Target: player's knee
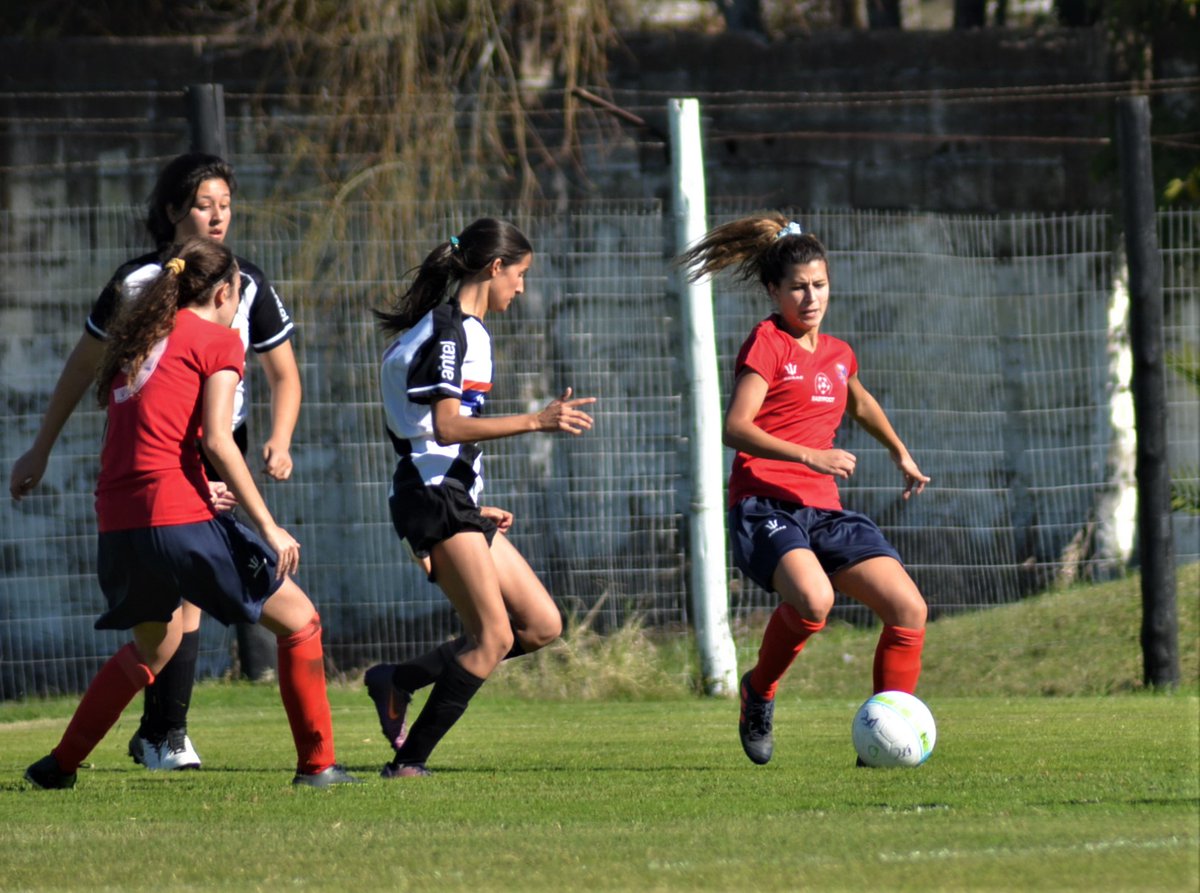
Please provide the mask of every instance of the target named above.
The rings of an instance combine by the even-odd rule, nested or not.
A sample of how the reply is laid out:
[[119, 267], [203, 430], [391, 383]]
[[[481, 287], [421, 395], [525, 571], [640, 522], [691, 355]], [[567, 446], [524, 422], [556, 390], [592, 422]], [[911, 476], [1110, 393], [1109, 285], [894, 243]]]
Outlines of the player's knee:
[[527, 651], [537, 650], [550, 644], [561, 635], [563, 628], [561, 615], [556, 610], [545, 614], [521, 631], [522, 644]]
[[476, 648], [485, 658], [487, 662], [494, 666], [499, 664], [513, 647], [514, 639], [514, 633], [511, 627], [506, 624], [502, 627], [485, 628], [476, 640]]
[[926, 625], [928, 610], [926, 603], [915, 589], [911, 592], [897, 595], [886, 602], [884, 611], [879, 612], [882, 620], [886, 623], [897, 626], [910, 629], [922, 629]]
[[900, 625], [915, 629], [924, 628], [928, 618], [928, 608], [926, 603], [919, 593], [907, 603], [905, 611], [906, 622]]

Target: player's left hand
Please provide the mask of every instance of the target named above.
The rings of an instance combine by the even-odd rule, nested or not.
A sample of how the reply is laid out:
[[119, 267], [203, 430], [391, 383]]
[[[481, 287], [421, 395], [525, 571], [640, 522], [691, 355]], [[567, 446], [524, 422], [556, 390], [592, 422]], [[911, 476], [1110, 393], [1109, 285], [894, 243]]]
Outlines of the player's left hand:
[[218, 513], [223, 512], [230, 511], [238, 505], [238, 500], [235, 494], [223, 482], [209, 482], [210, 500], [213, 507]]
[[911, 456], [906, 453], [904, 455], [894, 458], [905, 479], [905, 486], [903, 497], [906, 501], [912, 494], [920, 494], [931, 478], [923, 474]]
[[480, 506], [480, 513], [485, 517], [495, 522], [500, 533], [506, 533], [511, 528], [513, 520], [513, 514], [505, 509], [492, 506]]
[[264, 465], [262, 470], [271, 478], [281, 481], [289, 479], [293, 469], [293, 464], [289, 449], [286, 445], [279, 445], [272, 441], [267, 441], [263, 448], [263, 454]]

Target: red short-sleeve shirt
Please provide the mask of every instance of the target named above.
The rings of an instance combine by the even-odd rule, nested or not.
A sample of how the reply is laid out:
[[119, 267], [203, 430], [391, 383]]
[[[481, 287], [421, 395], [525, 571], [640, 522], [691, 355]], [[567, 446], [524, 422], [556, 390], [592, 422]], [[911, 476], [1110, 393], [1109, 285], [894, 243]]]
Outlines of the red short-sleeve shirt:
[[108, 406], [108, 420], [101, 456], [101, 469], [96, 491], [96, 509], [100, 532], [182, 524], [208, 520], [214, 516], [197, 443], [201, 435], [203, 386], [209, 377], [227, 368], [243, 375], [245, 352], [239, 336], [233, 329], [203, 319], [187, 309], [179, 311], [172, 332], [156, 346], [131, 383], [123, 371], [114, 378]]
[[[783, 327], [776, 314], [759, 323], [741, 347], [735, 365], [735, 376], [749, 369], [765, 379], [769, 388], [754, 422], [766, 432], [790, 442], [821, 450], [831, 449], [847, 405], [848, 381], [857, 371], [855, 355], [846, 341], [820, 334], [815, 352], [805, 351]], [[818, 508], [841, 509], [841, 503], [834, 476], [818, 473], [799, 463], [761, 458], [738, 452], [735, 457], [729, 483], [730, 506], [749, 496], [776, 498]]]

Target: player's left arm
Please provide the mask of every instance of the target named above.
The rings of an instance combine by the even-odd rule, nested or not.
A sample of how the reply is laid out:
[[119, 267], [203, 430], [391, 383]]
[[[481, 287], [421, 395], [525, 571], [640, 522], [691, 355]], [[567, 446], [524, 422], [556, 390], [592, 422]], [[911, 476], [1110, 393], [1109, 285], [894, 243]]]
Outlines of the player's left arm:
[[848, 379], [847, 411], [871, 436], [887, 448], [894, 462], [904, 475], [905, 487], [903, 495], [905, 499], [914, 493], [920, 493], [931, 479], [922, 473], [895, 431], [879, 403], [867, 390], [856, 373]]
[[290, 340], [285, 340], [271, 350], [258, 354], [265, 373], [271, 396], [271, 432], [263, 447], [264, 471], [275, 480], [285, 480], [290, 477], [293, 466], [290, 450], [293, 434], [297, 423], [302, 397], [302, 387], [298, 366]]

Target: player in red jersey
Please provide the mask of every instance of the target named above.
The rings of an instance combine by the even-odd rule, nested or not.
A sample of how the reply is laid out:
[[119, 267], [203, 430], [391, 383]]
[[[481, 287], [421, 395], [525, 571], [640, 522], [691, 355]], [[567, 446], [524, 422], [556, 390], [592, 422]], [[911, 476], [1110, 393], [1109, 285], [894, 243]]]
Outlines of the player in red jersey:
[[[239, 306], [240, 271], [229, 248], [202, 236], [184, 242], [135, 301], [125, 304], [112, 327], [97, 377], [97, 394], [108, 416], [96, 494], [99, 581], [109, 606], [94, 625], [99, 629], [131, 629], [133, 640], [111, 657], [92, 680], [57, 747], [26, 770], [25, 778], [40, 788], [69, 788], [75, 784], [77, 768], [117, 720], [126, 706], [171, 659], [184, 634], [184, 599], [224, 622], [260, 622], [277, 636], [280, 689], [299, 758], [294, 783], [317, 787], [357, 781], [335, 763], [319, 618], [310, 600], [289, 576], [298, 566], [300, 544], [275, 522], [256, 487], [233, 435], [233, 405], [244, 365], [244, 346], [231, 326]], [[219, 508], [240, 504], [262, 537]], [[224, 483], [210, 485], [201, 460], [200, 444]]]
[[[29, 450], [15, 461], [10, 476], [10, 493], [18, 501], [33, 490], [44, 475], [51, 450], [73, 410], [93, 383], [112, 321], [124, 303], [137, 297], [145, 285], [161, 273], [167, 250], [195, 235], [225, 243], [233, 220], [234, 170], [223, 158], [194, 151], [175, 158], [161, 169], [148, 204], [145, 225], [156, 249], [124, 262], [115, 272], [94, 303], [83, 332], [63, 368], [34, 441]], [[299, 411], [302, 385], [291, 342], [294, 327], [285, 306], [260, 268], [238, 256], [241, 286], [239, 307], [232, 326], [240, 334], [244, 350], [258, 354], [271, 395], [271, 431], [262, 449], [263, 471], [275, 480], [289, 479], [292, 469], [290, 446]], [[198, 769], [202, 762], [188, 734], [187, 721], [200, 645], [200, 610], [189, 604], [184, 606], [184, 635], [173, 659], [145, 691], [143, 716], [129, 743], [130, 757], [150, 770]], [[269, 672], [270, 638], [265, 647], [258, 626], [238, 623], [237, 642], [243, 671], [254, 678]], [[234, 438], [244, 455], [249, 444], [243, 383], [239, 381], [233, 409]], [[219, 477], [210, 463], [205, 468], [212, 481]]]
[[747, 757], [761, 765], [772, 758], [774, 698], [778, 684], [810, 636], [824, 627], [837, 590], [869, 607], [883, 623], [873, 667], [873, 689], [914, 692], [919, 676], [927, 610], [925, 602], [894, 549], [871, 519], [842, 508], [836, 481], [853, 475], [857, 457], [833, 445], [838, 426], [846, 412], [887, 448], [905, 480], [904, 498], [922, 491], [929, 478], [922, 473], [876, 401], [860, 381], [855, 356], [848, 343], [819, 332], [829, 300], [829, 272], [825, 249], [815, 237], [779, 213], [742, 218], [715, 228], [679, 259], [695, 279], [734, 265], [742, 279], [761, 281], [777, 311], [757, 325], [736, 356], [734, 385], [723, 427], [723, 443], [737, 451], [729, 482], [729, 526], [735, 562], [748, 577], [781, 599], [764, 632], [757, 664], [741, 678], [739, 732]]

